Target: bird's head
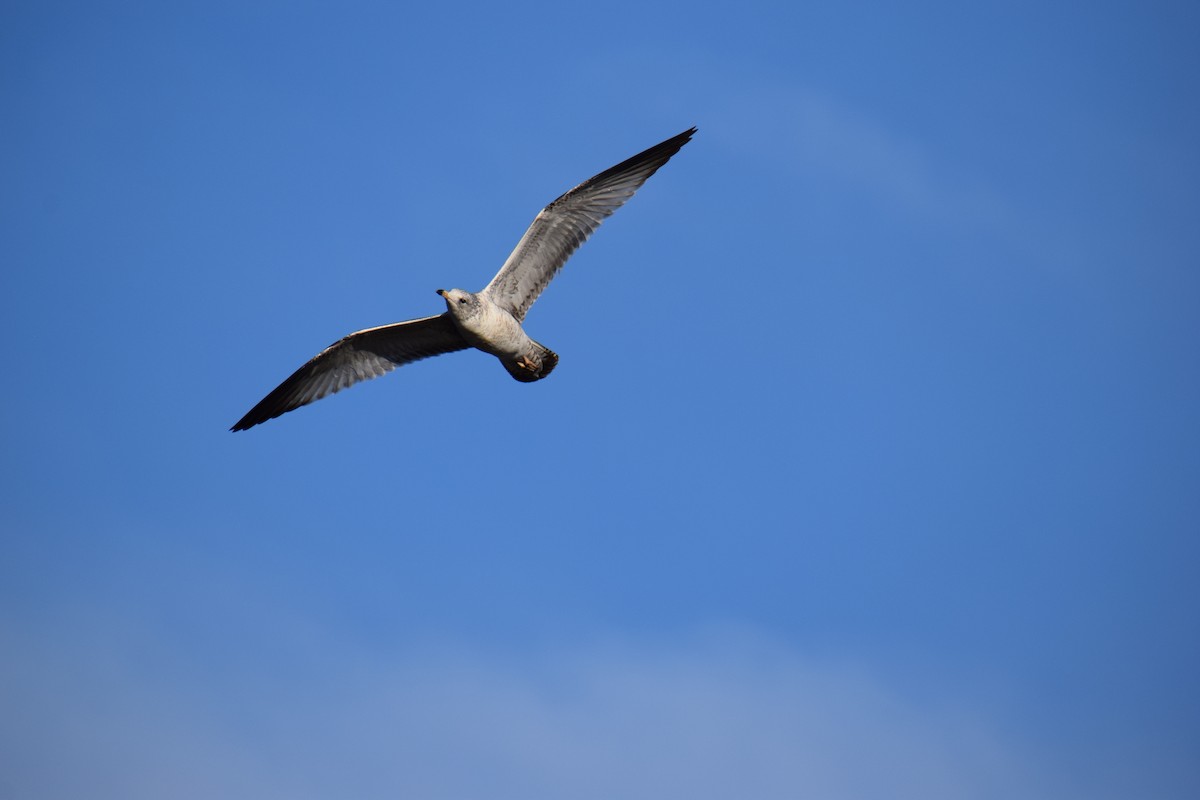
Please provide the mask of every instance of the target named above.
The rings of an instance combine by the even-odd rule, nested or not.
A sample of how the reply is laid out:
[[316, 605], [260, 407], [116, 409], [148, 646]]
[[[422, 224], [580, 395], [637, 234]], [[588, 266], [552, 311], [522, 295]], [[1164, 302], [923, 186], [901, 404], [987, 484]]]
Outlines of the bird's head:
[[475, 294], [459, 289], [452, 289], [448, 290], [438, 289], [437, 292], [444, 300], [450, 313], [459, 320], [470, 318], [480, 311], [480, 298]]

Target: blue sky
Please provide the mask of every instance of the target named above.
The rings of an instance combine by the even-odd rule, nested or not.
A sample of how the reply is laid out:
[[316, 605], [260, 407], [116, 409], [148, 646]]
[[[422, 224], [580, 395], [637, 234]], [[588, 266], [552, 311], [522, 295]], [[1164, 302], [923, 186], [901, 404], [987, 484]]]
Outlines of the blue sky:
[[[0, 325], [9, 354], [0, 456], [0, 795], [27, 798], [666, 798], [1194, 798], [1200, 790], [1200, 542], [1200, 374], [1200, 101], [1200, 12], [1184, 3], [503, 4], [62, 3], [6, 3], [0, 31]], [[562, 356], [551, 379], [524, 386], [478, 352], [427, 360], [239, 435], [227, 427], [316, 351], [351, 330], [438, 312], [437, 288], [485, 285], [539, 208], [578, 181], [694, 124], [698, 135], [581, 249], [527, 317], [527, 330]]]

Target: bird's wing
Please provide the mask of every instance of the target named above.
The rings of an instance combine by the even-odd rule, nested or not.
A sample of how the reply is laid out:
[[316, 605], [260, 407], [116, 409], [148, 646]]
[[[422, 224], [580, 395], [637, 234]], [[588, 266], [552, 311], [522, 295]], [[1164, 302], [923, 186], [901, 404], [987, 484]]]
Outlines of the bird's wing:
[[300, 368], [262, 400], [232, 427], [232, 431], [244, 430], [360, 382], [380, 376], [399, 366], [425, 358], [468, 348], [468, 344], [459, 332], [448, 314], [440, 315], [367, 329], [350, 334], [324, 350]]
[[648, 149], [584, 182], [556, 199], [539, 213], [497, 274], [481, 293], [507, 310], [518, 320], [522, 320], [529, 308], [570, 256], [596, 229], [603, 221], [628, 200], [645, 181], [687, 143], [696, 131], [695, 127]]

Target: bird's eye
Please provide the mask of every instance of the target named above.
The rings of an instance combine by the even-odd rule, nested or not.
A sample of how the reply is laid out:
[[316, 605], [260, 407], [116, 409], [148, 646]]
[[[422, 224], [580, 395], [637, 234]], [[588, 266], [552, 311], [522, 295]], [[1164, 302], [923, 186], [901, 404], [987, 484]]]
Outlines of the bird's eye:
[[465, 298], [459, 298], [459, 303], [462, 304], [466, 304], [466, 302], [467, 302]]

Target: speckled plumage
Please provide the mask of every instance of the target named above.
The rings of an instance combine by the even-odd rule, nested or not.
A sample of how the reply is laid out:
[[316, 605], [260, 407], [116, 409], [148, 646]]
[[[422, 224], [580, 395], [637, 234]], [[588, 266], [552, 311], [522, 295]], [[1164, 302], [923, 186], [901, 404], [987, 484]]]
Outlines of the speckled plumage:
[[444, 314], [363, 330], [346, 336], [314, 357], [264, 398], [230, 429], [242, 431], [359, 382], [385, 374], [397, 367], [420, 359], [473, 347], [496, 356], [514, 379], [530, 383], [548, 376], [558, 363], [558, 355], [529, 337], [521, 326], [527, 311], [572, 254], [604, 220], [631, 197], [639, 187], [689, 141], [697, 128], [691, 128], [593, 177], [560, 196], [539, 213], [491, 282], [477, 294], [458, 289], [438, 290], [448, 308]]

